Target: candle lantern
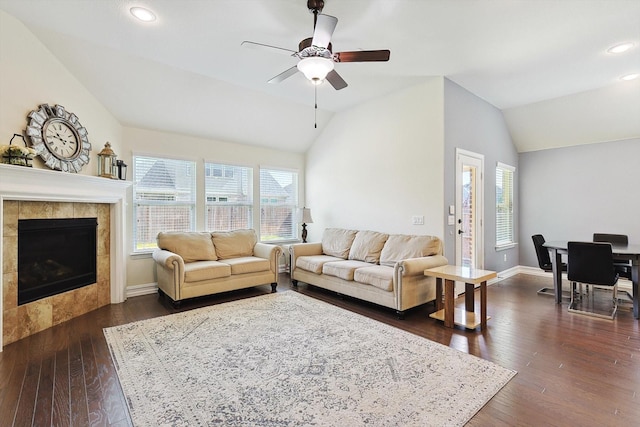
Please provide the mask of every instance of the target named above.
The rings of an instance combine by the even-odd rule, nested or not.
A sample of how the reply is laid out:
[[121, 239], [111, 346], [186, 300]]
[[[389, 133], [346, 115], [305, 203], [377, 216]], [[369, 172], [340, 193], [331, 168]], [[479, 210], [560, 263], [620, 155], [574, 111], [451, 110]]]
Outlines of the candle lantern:
[[113, 179], [117, 179], [117, 155], [113, 151], [109, 142], [106, 142], [104, 147], [98, 154], [98, 176]]

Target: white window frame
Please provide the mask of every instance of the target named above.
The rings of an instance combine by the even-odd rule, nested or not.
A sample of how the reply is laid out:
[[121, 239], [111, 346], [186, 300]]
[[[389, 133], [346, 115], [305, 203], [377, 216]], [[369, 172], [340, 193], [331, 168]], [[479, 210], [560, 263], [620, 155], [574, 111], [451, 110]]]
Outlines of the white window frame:
[[[133, 193], [132, 197], [133, 207], [133, 225], [132, 248], [134, 254], [150, 253], [157, 248], [155, 239], [159, 231], [194, 231], [196, 222], [196, 196], [197, 192], [195, 172], [197, 163], [192, 160], [154, 155], [140, 154], [133, 154]], [[139, 208], [144, 207], [154, 207], [163, 206], [187, 209], [186, 226], [176, 228], [163, 226], [147, 232], [154, 234], [153, 239], [149, 236], [144, 242], [139, 242], [139, 228], [138, 224]], [[151, 187], [145, 188], [141, 182], [144, 178], [143, 162], [152, 162], [164, 161], [174, 163], [177, 168], [182, 168], [185, 173], [179, 177], [179, 187], [172, 188]], [[156, 195], [156, 197], [138, 198], [139, 194]], [[174, 184], [178, 181], [178, 176], [174, 176]]]
[[[205, 199], [204, 214], [205, 231], [230, 231], [230, 229], [246, 228], [253, 229], [253, 213], [255, 209], [255, 205], [253, 187], [253, 176], [254, 168], [246, 166], [230, 164], [213, 161], [205, 161], [204, 165], [205, 171], [220, 171], [220, 175], [212, 173], [205, 174], [204, 189]], [[228, 227], [221, 228], [214, 225], [210, 225], [209, 209], [216, 206], [221, 206], [231, 211], [235, 209], [247, 209], [244, 216], [248, 221], [243, 224], [233, 224]], [[215, 196], [209, 195], [215, 193], [218, 189], [208, 187], [208, 184], [214, 184], [219, 181], [237, 179], [244, 176], [242, 172], [235, 174], [237, 168], [246, 171], [246, 180], [243, 184], [247, 188], [243, 188], [246, 193], [247, 200], [243, 201], [233, 201], [233, 195], [226, 193], [222, 195], [218, 192]], [[236, 194], [239, 200], [243, 194]], [[209, 200], [212, 196], [215, 200]], [[231, 222], [236, 223], [232, 218]]]
[[[515, 238], [515, 224], [514, 191], [516, 167], [503, 163], [497, 162], [496, 169], [496, 202], [495, 206], [496, 212], [496, 250], [507, 249], [513, 247], [517, 244]], [[498, 194], [498, 188], [502, 189], [501, 198]], [[507, 198], [504, 192], [505, 186], [507, 187]], [[510, 182], [504, 181], [510, 178]]]
[[[276, 167], [264, 166], [260, 166], [259, 171], [259, 211], [260, 237], [260, 242], [279, 243], [298, 241], [298, 221], [297, 214], [299, 194], [299, 184], [300, 176], [298, 170]], [[282, 188], [282, 193], [277, 187], [278, 195], [262, 193], [265, 188], [262, 184], [273, 185], [273, 181], [268, 183], [263, 182], [263, 171], [286, 174], [291, 174], [292, 186], [289, 190], [288, 197], [285, 198], [286, 184]], [[274, 229], [266, 224], [265, 214], [271, 210], [274, 206], [287, 207], [289, 211], [289, 215], [281, 222], [286, 226], [290, 226], [290, 234], [274, 236], [273, 232], [269, 232]], [[291, 224], [285, 224], [288, 219]], [[277, 180], [271, 175], [271, 179]]]

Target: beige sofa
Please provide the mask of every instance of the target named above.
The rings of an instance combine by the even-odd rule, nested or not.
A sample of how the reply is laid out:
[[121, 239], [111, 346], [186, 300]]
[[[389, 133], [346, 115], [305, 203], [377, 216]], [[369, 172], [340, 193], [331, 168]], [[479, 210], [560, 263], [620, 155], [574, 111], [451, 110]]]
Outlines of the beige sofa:
[[321, 242], [295, 244], [290, 247], [292, 284], [296, 287], [299, 281], [394, 309], [401, 319], [407, 309], [435, 300], [435, 279], [423, 275], [425, 269], [448, 264], [447, 260], [443, 255], [443, 244], [439, 237], [380, 233], [373, 231], [330, 228], [324, 231]]
[[273, 293], [277, 290], [278, 260], [282, 250], [279, 246], [257, 242], [255, 230], [236, 230], [228, 232], [160, 232], [157, 237], [158, 249], [153, 254], [153, 258], [156, 263], [158, 290], [171, 298], [175, 306], [185, 299], [266, 284], [271, 284]]

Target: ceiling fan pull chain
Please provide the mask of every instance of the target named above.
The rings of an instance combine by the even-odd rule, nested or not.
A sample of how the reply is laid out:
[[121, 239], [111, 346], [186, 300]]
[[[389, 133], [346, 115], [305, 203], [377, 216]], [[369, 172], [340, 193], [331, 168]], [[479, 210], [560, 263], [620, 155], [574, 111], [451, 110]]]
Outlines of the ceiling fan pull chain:
[[314, 128], [318, 129], [317, 128], [317, 85], [314, 85]]

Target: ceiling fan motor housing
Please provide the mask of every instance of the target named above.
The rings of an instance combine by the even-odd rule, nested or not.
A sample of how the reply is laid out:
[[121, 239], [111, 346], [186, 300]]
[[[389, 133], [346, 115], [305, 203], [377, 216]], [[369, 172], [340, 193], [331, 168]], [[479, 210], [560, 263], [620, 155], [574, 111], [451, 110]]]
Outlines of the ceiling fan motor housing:
[[312, 42], [313, 38], [311, 37], [303, 40], [299, 43], [298, 50], [298, 55], [300, 58], [316, 56], [319, 56], [327, 58], [332, 58], [332, 45], [330, 42], [326, 48], [316, 47], [312, 46]]
[[313, 13], [318, 13], [322, 12], [324, 5], [324, 0], [307, 0], [307, 6], [310, 12]]

